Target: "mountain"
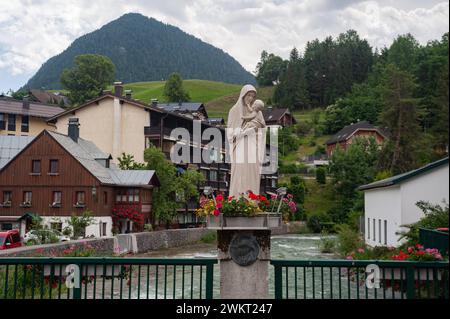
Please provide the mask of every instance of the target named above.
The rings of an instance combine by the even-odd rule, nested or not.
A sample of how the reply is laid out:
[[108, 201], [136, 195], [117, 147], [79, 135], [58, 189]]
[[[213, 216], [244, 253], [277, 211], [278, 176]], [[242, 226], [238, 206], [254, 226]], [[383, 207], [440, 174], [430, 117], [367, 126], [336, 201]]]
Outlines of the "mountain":
[[179, 72], [184, 79], [197, 79], [218, 81], [237, 84], [255, 83], [255, 77], [244, 69], [235, 59], [225, 52], [186, 33], [178, 28], [141, 15], [136, 13], [128, 13], [96, 30], [77, 39], [63, 52], [49, 59], [28, 82], [24, 87], [29, 88], [60, 89], [61, 85], [59, 81], [62, 70], [71, 67], [75, 56], [90, 53], [108, 56], [116, 66], [116, 79], [125, 83], [166, 79], [171, 72]]

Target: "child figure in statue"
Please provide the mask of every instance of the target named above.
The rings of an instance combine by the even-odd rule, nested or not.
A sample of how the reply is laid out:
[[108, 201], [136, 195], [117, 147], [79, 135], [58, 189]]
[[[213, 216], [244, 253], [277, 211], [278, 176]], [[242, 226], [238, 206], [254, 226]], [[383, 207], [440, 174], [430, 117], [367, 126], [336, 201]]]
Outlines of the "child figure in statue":
[[252, 128], [256, 129], [265, 127], [265, 124], [258, 115], [260, 111], [264, 110], [264, 102], [260, 100], [255, 100], [251, 106], [248, 115], [244, 115], [242, 116], [243, 124], [242, 129], [244, 130]]

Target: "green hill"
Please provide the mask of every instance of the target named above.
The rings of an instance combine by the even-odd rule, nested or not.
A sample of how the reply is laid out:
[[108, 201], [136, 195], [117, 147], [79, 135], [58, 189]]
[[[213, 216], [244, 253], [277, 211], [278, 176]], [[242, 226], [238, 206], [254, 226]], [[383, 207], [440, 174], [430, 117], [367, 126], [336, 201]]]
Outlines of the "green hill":
[[195, 37], [184, 32], [178, 28], [144, 16], [136, 13], [128, 13], [96, 30], [78, 38], [64, 51], [46, 61], [38, 71], [28, 82], [25, 88], [61, 89], [60, 76], [63, 69], [71, 67], [76, 56], [82, 54], [101, 54], [109, 57], [116, 66], [116, 79], [125, 83], [144, 81], [158, 81], [167, 78], [171, 72], [179, 72], [184, 79], [202, 79], [237, 84], [256, 83], [254, 76], [243, 68], [235, 59], [222, 50], [202, 41]]
[[[201, 102], [205, 103], [237, 92], [237, 95], [242, 87], [239, 85], [231, 84], [220, 82], [201, 80], [184, 80], [183, 83], [185, 89], [189, 94], [192, 102]], [[143, 82], [129, 83], [124, 85], [125, 90], [131, 89], [133, 92], [133, 98], [138, 99], [143, 102], [148, 103], [154, 98], [155, 98], [162, 102], [167, 102], [163, 95], [163, 91], [165, 83], [164, 81], [153, 81], [151, 82]]]

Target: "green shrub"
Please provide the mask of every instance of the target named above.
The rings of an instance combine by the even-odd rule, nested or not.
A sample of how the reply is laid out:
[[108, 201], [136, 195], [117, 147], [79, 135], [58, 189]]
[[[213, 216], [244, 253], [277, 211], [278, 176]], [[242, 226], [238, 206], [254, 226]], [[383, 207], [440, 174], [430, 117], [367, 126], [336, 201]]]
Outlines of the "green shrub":
[[[319, 248], [322, 254], [323, 253], [333, 253], [335, 249], [336, 245], [336, 240], [332, 238], [326, 237], [322, 237], [319, 243]], [[325, 232], [321, 232], [323, 233], [321, 234], [325, 236], [329, 233]]]
[[316, 181], [320, 184], [326, 184], [326, 172], [325, 168], [322, 167], [318, 167], [316, 170]]
[[145, 224], [144, 227], [144, 231], [149, 232], [153, 231], [153, 227], [152, 224]]
[[325, 228], [330, 228], [331, 224], [331, 220], [330, 220], [329, 216], [324, 213], [313, 213], [308, 216], [307, 221], [307, 226], [311, 231], [315, 233], [319, 233]]
[[341, 256], [346, 256], [352, 252], [356, 251], [356, 250], [365, 246], [364, 242], [359, 233], [351, 228], [348, 224], [342, 224], [337, 226], [338, 239], [337, 250]]
[[200, 239], [201, 242], [204, 243], [208, 244], [213, 243], [217, 241], [217, 233], [215, 232], [208, 232], [207, 234], [203, 235]]

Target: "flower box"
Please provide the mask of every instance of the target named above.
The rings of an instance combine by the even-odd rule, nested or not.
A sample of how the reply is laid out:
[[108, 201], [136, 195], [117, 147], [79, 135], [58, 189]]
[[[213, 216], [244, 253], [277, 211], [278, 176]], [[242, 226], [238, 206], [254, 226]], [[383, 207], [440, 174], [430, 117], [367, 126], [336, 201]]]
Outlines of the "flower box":
[[[389, 280], [402, 280], [400, 279], [406, 280], [406, 269], [396, 268], [381, 268], [380, 271], [380, 279]], [[418, 281], [420, 276], [420, 281], [434, 280], [434, 273], [438, 274], [437, 275], [437, 280], [441, 280], [442, 276], [442, 271], [444, 270], [439, 270], [433, 271], [433, 268], [421, 268], [419, 269], [414, 269], [414, 279]], [[384, 276], [383, 273], [383, 269], [384, 269]], [[428, 273], [428, 279], [427, 276], [427, 271]]]
[[207, 217], [207, 228], [210, 229], [223, 230], [230, 229], [246, 229], [255, 230], [262, 229], [260, 230], [272, 229], [281, 227], [281, 215], [277, 214], [269, 213], [264, 213], [251, 216], [245, 216], [241, 215], [237, 216], [229, 216], [223, 215], [215, 216], [211, 215]]
[[[105, 270], [105, 276], [119, 276], [121, 272], [123, 265], [114, 265], [114, 274], [112, 265], [83, 265], [81, 271], [81, 276], [92, 276], [96, 275], [97, 277], [102, 276]], [[61, 276], [67, 276], [66, 267], [69, 265], [54, 265], [53, 276], [58, 278], [61, 270]], [[50, 265], [44, 265], [44, 276], [51, 276], [51, 270], [52, 266]], [[87, 268], [87, 275], [86, 272], [86, 266]]]

